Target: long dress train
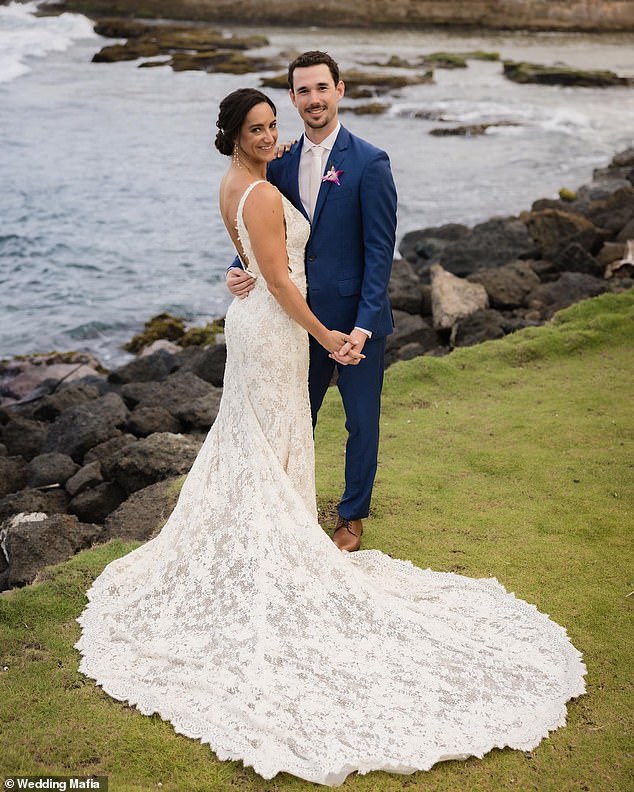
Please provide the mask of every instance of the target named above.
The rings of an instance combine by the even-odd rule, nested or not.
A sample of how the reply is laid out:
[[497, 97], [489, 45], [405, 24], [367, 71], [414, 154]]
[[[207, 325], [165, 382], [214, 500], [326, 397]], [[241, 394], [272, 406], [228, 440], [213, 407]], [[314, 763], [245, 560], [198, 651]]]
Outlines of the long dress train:
[[[563, 628], [491, 579], [476, 579], [424, 570], [375, 550], [341, 553], [318, 525], [315, 504], [312, 431], [307, 390], [308, 344], [306, 333], [283, 312], [260, 276], [247, 300], [233, 300], [226, 317], [227, 366], [220, 410], [183, 487], [177, 506], [159, 535], [106, 567], [88, 592], [89, 603], [81, 616], [80, 670], [113, 697], [170, 721], [178, 732], [208, 744], [220, 759], [241, 760], [266, 779], [283, 770], [313, 782], [337, 786], [352, 771], [384, 770], [405, 773], [427, 769], [440, 760], [482, 755], [496, 746], [532, 750], [549, 731], [565, 724], [566, 701], [583, 693], [585, 667]], [[283, 197], [291, 278], [305, 291], [304, 248], [310, 230], [304, 217]], [[241, 214], [253, 183], [243, 195], [238, 210], [238, 231], [253, 274], [259, 274]]]

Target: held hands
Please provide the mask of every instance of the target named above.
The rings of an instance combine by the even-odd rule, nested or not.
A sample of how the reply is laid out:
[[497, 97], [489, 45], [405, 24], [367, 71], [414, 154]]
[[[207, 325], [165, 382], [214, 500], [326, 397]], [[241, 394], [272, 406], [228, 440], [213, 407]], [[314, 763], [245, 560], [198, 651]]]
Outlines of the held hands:
[[226, 284], [231, 294], [241, 299], [245, 299], [254, 286], [256, 280], [245, 271], [237, 267], [233, 267], [226, 272]]
[[349, 335], [346, 341], [341, 348], [331, 353], [330, 357], [338, 363], [342, 365], [358, 365], [365, 356], [361, 353], [368, 336], [361, 330], [353, 329]]
[[354, 329], [350, 334], [345, 334], [338, 331], [328, 331], [331, 342], [335, 342], [334, 347], [324, 343], [325, 348], [330, 352], [329, 356], [341, 365], [358, 365], [365, 357], [361, 352], [367, 336], [363, 333]]

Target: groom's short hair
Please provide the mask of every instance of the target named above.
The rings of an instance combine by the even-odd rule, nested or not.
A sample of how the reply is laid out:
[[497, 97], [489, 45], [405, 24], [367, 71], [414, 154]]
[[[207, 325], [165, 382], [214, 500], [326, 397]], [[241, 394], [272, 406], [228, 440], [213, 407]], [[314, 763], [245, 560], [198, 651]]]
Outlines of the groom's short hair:
[[288, 69], [288, 84], [291, 91], [293, 91], [293, 75], [296, 68], [302, 68], [322, 64], [327, 65], [332, 76], [335, 85], [339, 84], [340, 78], [339, 67], [335, 60], [326, 52], [318, 51], [309, 51], [301, 54], [290, 63]]

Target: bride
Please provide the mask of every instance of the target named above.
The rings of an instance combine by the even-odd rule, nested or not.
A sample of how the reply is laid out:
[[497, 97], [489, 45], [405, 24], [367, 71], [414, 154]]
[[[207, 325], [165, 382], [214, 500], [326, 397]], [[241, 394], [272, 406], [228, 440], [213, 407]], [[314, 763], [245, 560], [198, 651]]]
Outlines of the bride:
[[307, 388], [308, 332], [335, 357], [349, 336], [322, 326], [305, 303], [304, 247], [310, 230], [307, 221], [264, 177], [276, 143], [275, 107], [263, 93], [242, 88], [221, 102], [217, 148], [233, 158], [220, 187], [220, 211], [242, 261], [257, 281], [247, 300], [234, 299], [226, 316], [227, 364], [220, 412], [183, 486], [177, 506], [161, 532], [151, 541], [108, 565], [87, 593], [89, 602], [81, 617], [80, 670], [113, 697], [171, 722], [177, 732], [207, 743], [220, 759], [241, 760], [266, 779], [284, 771], [323, 785], [338, 785], [351, 773], [378, 770], [405, 773], [428, 769], [436, 762], [482, 755], [496, 746], [530, 750], [566, 720], [566, 701], [583, 693], [585, 668], [564, 629], [490, 579], [473, 579], [421, 569], [375, 550], [342, 553], [320, 528], [316, 516], [312, 430]]

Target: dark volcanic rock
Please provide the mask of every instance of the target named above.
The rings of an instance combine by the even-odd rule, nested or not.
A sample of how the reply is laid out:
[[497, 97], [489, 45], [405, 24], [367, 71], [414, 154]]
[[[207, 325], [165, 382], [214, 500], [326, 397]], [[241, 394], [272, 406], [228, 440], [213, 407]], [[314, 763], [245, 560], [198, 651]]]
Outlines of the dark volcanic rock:
[[83, 382], [75, 382], [44, 397], [34, 411], [33, 415], [36, 419], [48, 421], [52, 421], [63, 411], [98, 398], [100, 394], [99, 389], [94, 385]]
[[140, 437], [144, 437], [157, 432], [163, 432], [178, 433], [181, 429], [181, 422], [165, 409], [159, 406], [140, 406], [133, 410], [127, 423], [126, 428], [128, 432]]
[[60, 514], [48, 516], [33, 514], [24, 514], [4, 522], [0, 533], [4, 534], [3, 545], [8, 558], [8, 587], [22, 586], [32, 582], [40, 570], [49, 565], [61, 562], [71, 557], [81, 549], [90, 546], [97, 538], [101, 530], [100, 526], [82, 524], [73, 516]]
[[120, 433], [119, 427], [125, 424], [128, 417], [128, 411], [121, 397], [114, 393], [110, 393], [87, 404], [83, 404], [69, 409], [60, 414], [50, 428], [44, 451], [64, 452], [80, 463], [88, 450]]
[[166, 521], [174, 507], [178, 498], [180, 477], [173, 477], [145, 487], [135, 492], [111, 514], [106, 518], [102, 540], [106, 541], [115, 537], [126, 541], [133, 540], [144, 541], [150, 538], [160, 530]]
[[167, 433], [156, 433], [116, 453], [102, 464], [104, 472], [111, 480], [115, 481], [129, 493], [133, 492], [161, 480], [188, 472], [200, 448], [200, 443], [186, 436]]
[[130, 383], [122, 387], [122, 394], [128, 403], [140, 407], [160, 407], [166, 410], [172, 415], [190, 425], [199, 426], [196, 416], [201, 417], [199, 413], [205, 399], [209, 399], [209, 409], [216, 409], [220, 394], [219, 390], [190, 371], [177, 371], [162, 382], [156, 383]]
[[45, 487], [54, 484], [63, 484], [80, 468], [69, 455], [61, 453], [53, 452], [43, 454], [33, 458], [28, 465], [28, 483], [31, 488]]
[[596, 229], [590, 221], [582, 216], [565, 211], [553, 209], [544, 209], [544, 210], [522, 214], [522, 218], [530, 235], [544, 257], [549, 258], [561, 247], [562, 243], [569, 241], [581, 232], [588, 231], [596, 233]]
[[549, 319], [557, 311], [581, 300], [596, 296], [608, 290], [609, 286], [606, 281], [586, 274], [573, 272], [566, 272], [557, 280], [550, 283], [543, 283], [528, 296], [527, 301], [529, 307], [539, 311], [543, 319]]
[[568, 271], [584, 273], [598, 277], [602, 277], [604, 269], [594, 257], [576, 241], [563, 246], [552, 258], [554, 267], [557, 271], [562, 272]]
[[94, 461], [104, 462], [111, 457], [117, 452], [126, 447], [136, 442], [137, 438], [134, 436], [126, 433], [114, 437], [92, 448], [85, 456], [84, 463], [88, 464]]
[[386, 338], [385, 362], [389, 365], [399, 358], [399, 351], [401, 347], [413, 343], [417, 343], [422, 350], [427, 351], [434, 349], [438, 346], [439, 340], [437, 332], [422, 316], [411, 314], [398, 310], [394, 310], [395, 331]]
[[39, 512], [47, 514], [58, 514], [65, 513], [69, 498], [64, 489], [54, 488], [44, 491], [33, 489], [24, 489], [8, 495], [0, 500], [0, 522], [16, 514], [23, 512]]
[[180, 369], [183, 373], [187, 371], [191, 371], [198, 377], [214, 386], [219, 388], [223, 386], [224, 373], [226, 362], [226, 345], [223, 343], [216, 343], [204, 348], [196, 351], [192, 354], [192, 350], [186, 350], [178, 357], [184, 360]]
[[624, 242], [608, 242], [603, 245], [596, 258], [599, 263], [603, 268], [615, 261], [622, 259], [625, 253], [625, 246]]
[[86, 522], [103, 523], [107, 516], [112, 512], [122, 503], [126, 496], [125, 492], [118, 484], [111, 482], [104, 482], [81, 492], [71, 499], [67, 509], [81, 520]]
[[10, 421], [3, 427], [1, 438], [10, 456], [21, 456], [28, 461], [40, 453], [45, 445], [49, 427], [44, 423], [14, 415]]
[[479, 283], [485, 287], [491, 308], [509, 308], [523, 306], [527, 296], [540, 285], [540, 280], [529, 263], [525, 261], [516, 261], [498, 268], [480, 270], [469, 276], [468, 281]]
[[[460, 277], [464, 277], [479, 269], [497, 267], [519, 259], [539, 258], [539, 252], [524, 223], [513, 217], [495, 218], [477, 225], [466, 234], [462, 235], [458, 240], [447, 244], [438, 256], [438, 261], [445, 270]], [[418, 265], [414, 264], [414, 269], [422, 275], [420, 259]]]
[[94, 461], [85, 465], [72, 476], [65, 484], [65, 489], [72, 498], [89, 488], [95, 487], [103, 482], [103, 476], [101, 470], [101, 466], [98, 461]]
[[177, 368], [176, 357], [165, 350], [159, 350], [154, 353], [137, 358], [113, 371], [109, 374], [108, 379], [111, 383], [122, 384], [133, 382], [162, 381]]
[[421, 314], [423, 310], [423, 301], [422, 286], [418, 277], [409, 262], [403, 259], [393, 261], [391, 276], [388, 289], [390, 300], [394, 309], [412, 314]]
[[458, 322], [453, 328], [451, 339], [453, 346], [458, 347], [471, 346], [489, 340], [501, 339], [506, 333], [505, 329], [506, 321], [503, 315], [494, 309], [484, 309], [476, 312]]
[[26, 464], [21, 457], [11, 457], [0, 455], [0, 498], [17, 491], [21, 489], [26, 485], [27, 477], [27, 469]]
[[600, 228], [616, 235], [629, 223], [634, 219], [634, 187], [630, 186], [620, 188], [613, 193], [603, 202], [599, 202], [589, 209], [587, 215], [590, 221]]
[[214, 422], [218, 414], [222, 393], [222, 389], [216, 389], [212, 393], [196, 398], [179, 410], [178, 416], [183, 422], [187, 428], [192, 429], [208, 430]]
[[469, 230], [467, 226], [455, 223], [451, 223], [441, 226], [408, 232], [403, 236], [398, 249], [403, 258], [412, 264], [417, 273], [421, 274], [420, 270], [424, 269], [427, 273], [431, 263], [437, 263], [443, 251], [451, 242], [455, 242], [469, 235]]

